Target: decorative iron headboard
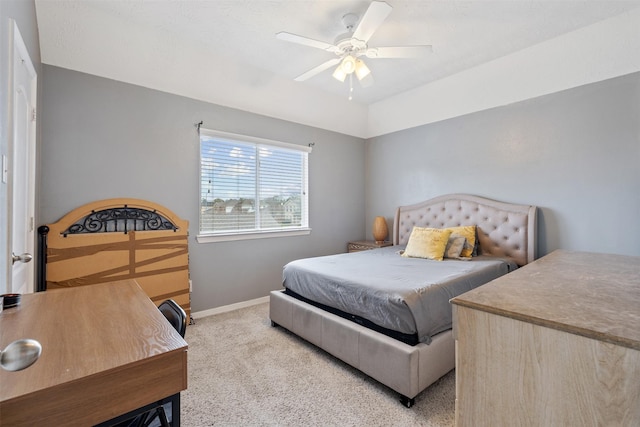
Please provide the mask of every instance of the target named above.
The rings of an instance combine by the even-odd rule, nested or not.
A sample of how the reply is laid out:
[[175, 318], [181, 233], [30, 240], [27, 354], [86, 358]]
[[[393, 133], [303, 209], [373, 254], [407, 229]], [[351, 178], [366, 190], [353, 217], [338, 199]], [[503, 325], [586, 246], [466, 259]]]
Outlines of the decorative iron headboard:
[[165, 230], [170, 230], [177, 231], [178, 227], [169, 220], [154, 210], [150, 211], [142, 208], [130, 207], [125, 204], [122, 208], [108, 208], [97, 211], [93, 211], [88, 215], [71, 225], [62, 233], [65, 237], [69, 234], [81, 234], [105, 232], [124, 232], [125, 234], [130, 231]]

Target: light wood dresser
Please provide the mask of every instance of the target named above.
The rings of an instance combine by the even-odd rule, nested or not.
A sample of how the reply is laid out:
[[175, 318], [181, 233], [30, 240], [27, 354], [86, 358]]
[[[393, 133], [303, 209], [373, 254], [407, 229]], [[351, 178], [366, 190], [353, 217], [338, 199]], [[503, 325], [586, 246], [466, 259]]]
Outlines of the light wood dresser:
[[556, 251], [516, 271], [453, 299], [454, 326], [453, 330], [456, 341], [456, 400], [455, 417], [457, 426], [640, 426], [640, 257], [563, 251]]

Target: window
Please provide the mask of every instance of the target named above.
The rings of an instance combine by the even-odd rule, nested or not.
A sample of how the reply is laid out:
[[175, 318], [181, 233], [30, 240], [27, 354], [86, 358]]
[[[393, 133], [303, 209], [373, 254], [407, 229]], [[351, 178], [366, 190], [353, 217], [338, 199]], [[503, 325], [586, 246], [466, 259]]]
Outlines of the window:
[[200, 128], [200, 211], [199, 242], [278, 236], [284, 233], [308, 234], [308, 159], [309, 147], [208, 130]]

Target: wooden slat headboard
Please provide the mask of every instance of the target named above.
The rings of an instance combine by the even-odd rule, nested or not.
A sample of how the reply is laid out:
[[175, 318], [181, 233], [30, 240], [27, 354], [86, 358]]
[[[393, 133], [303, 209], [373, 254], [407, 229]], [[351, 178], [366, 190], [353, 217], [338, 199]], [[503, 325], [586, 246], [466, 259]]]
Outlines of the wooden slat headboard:
[[84, 205], [70, 212], [57, 222], [39, 228], [44, 256], [40, 256], [39, 290], [89, 285], [134, 278], [156, 305], [169, 298], [174, 299], [190, 315], [189, 271], [188, 266], [188, 221], [181, 219], [168, 209], [155, 203], [139, 199], [119, 198], [98, 201]]

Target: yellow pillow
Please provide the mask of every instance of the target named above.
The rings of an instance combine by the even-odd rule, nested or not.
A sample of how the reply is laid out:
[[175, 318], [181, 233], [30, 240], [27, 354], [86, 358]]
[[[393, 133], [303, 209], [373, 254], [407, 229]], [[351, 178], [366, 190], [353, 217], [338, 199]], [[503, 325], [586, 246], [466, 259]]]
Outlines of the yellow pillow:
[[407, 257], [424, 258], [442, 261], [448, 240], [451, 233], [451, 230], [419, 227], [414, 227], [402, 256]]
[[469, 245], [464, 248], [460, 254], [461, 257], [469, 258], [472, 257], [476, 243], [476, 225], [470, 226], [449, 227], [443, 230], [450, 230], [451, 232], [465, 237]]

